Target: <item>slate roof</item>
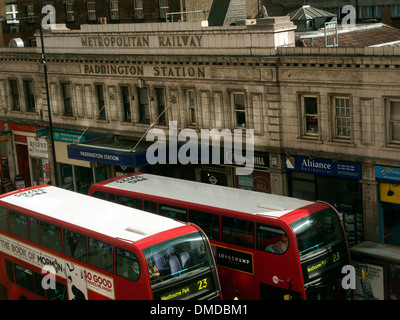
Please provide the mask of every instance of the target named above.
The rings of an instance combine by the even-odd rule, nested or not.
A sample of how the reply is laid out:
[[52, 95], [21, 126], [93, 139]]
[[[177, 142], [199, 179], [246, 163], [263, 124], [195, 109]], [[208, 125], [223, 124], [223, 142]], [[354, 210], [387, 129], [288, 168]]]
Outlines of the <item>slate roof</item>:
[[[343, 29], [338, 31], [338, 47], [358, 47], [381, 46], [400, 46], [400, 29], [395, 28], [381, 23], [358, 25], [350, 30]], [[300, 38], [296, 43], [296, 46], [303, 47], [325, 47], [325, 40], [323, 31], [319, 30], [319, 33], [311, 32], [297, 33]]]

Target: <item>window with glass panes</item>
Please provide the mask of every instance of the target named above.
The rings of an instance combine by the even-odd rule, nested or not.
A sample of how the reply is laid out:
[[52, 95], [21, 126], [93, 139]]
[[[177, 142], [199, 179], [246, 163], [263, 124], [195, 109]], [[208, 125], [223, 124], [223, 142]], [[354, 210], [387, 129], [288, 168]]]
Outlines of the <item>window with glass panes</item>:
[[333, 101], [334, 101], [335, 123], [335, 136], [338, 138], [350, 138], [350, 102], [349, 98], [345, 97], [335, 97]]
[[389, 142], [400, 143], [400, 100], [394, 100], [390, 101], [389, 102]]
[[303, 127], [302, 132], [303, 135], [317, 135], [319, 132], [319, 126], [318, 103], [318, 97], [314, 96], [302, 95], [301, 98], [301, 103]]
[[246, 125], [245, 103], [245, 94], [243, 93], [239, 93], [235, 92], [233, 93], [232, 94], [232, 99], [234, 114], [235, 127], [245, 127]]
[[144, 18], [143, 9], [143, 0], [134, 0], [134, 15], [135, 19], [142, 19]]

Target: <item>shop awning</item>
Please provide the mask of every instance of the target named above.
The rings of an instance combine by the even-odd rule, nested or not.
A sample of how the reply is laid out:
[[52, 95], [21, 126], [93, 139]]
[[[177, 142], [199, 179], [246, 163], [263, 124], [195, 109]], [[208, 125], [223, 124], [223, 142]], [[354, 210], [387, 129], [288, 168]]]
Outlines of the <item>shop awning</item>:
[[149, 145], [146, 141], [141, 142], [139, 146], [138, 145], [134, 151], [133, 149], [137, 143], [137, 140], [113, 135], [94, 139], [80, 143], [71, 144], [67, 146], [68, 154], [68, 158], [73, 159], [87, 161], [106, 164], [136, 168], [145, 166], [149, 164], [146, 159], [146, 151]]

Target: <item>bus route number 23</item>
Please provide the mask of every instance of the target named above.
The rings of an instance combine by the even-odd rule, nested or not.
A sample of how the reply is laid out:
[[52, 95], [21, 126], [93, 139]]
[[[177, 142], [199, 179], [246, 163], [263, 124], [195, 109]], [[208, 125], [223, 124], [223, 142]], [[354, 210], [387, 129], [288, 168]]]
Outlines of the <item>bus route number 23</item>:
[[205, 279], [200, 280], [197, 282], [198, 286], [198, 289], [199, 291], [205, 289], [207, 286], [207, 278], [203, 278]]
[[333, 260], [332, 262], [334, 263], [339, 261], [340, 259], [340, 255], [339, 251], [335, 253], [332, 255]]

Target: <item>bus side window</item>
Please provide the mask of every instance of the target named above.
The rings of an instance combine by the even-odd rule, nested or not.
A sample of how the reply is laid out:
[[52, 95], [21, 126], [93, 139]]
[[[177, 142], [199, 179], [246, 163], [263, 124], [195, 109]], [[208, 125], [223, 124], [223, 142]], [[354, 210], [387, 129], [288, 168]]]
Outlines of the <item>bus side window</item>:
[[203, 212], [195, 210], [189, 210], [189, 221], [195, 224], [201, 228], [205, 233], [208, 237], [210, 239], [219, 241], [220, 227], [219, 219], [219, 215], [214, 214], [206, 212]]
[[28, 240], [28, 217], [25, 215], [15, 212], [11, 211], [9, 212], [10, 220], [10, 233], [24, 239]]
[[35, 218], [30, 217], [29, 219], [30, 227], [30, 241], [34, 243], [39, 244], [40, 240], [39, 233], [39, 220]]
[[148, 212], [157, 214], [157, 203], [152, 201], [144, 200], [144, 205], [143, 210]]
[[236, 218], [224, 216], [222, 216], [222, 241], [225, 242], [242, 246], [250, 248], [254, 248], [254, 222]]
[[115, 196], [116, 195], [105, 192], [99, 191], [95, 191], [92, 196], [99, 199], [106, 200], [111, 202], [115, 202]]
[[64, 253], [69, 256], [79, 260], [86, 263], [87, 259], [87, 255], [86, 236], [82, 235], [81, 234], [64, 229]]
[[269, 252], [277, 254], [282, 254], [286, 252], [288, 247], [288, 237], [286, 233], [280, 228], [273, 226], [266, 225], [258, 223], [257, 226], [257, 249], [263, 251]]
[[33, 275], [32, 270], [29, 269], [17, 264], [14, 265], [14, 269], [16, 280], [16, 284], [32, 292], [34, 292], [34, 288]]
[[159, 213], [160, 215], [185, 222], [187, 222], [187, 210], [184, 208], [172, 206], [169, 206], [160, 204], [159, 209]]
[[47, 300], [66, 300], [68, 299], [67, 294], [67, 290], [65, 285], [57, 281], [56, 280], [56, 285], [54, 289], [52, 288], [47, 289]]
[[2, 207], [0, 207], [0, 231], [4, 231], [7, 232], [8, 228], [8, 216], [7, 209]]
[[135, 281], [139, 280], [140, 274], [140, 266], [139, 261], [135, 254], [129, 251], [120, 248], [116, 248], [116, 274], [130, 280]]
[[36, 294], [43, 298], [47, 297], [46, 296], [46, 292], [44, 288], [43, 289], [42, 281], [45, 275], [34, 272], [34, 280], [35, 284]]
[[47, 248], [54, 250], [61, 253], [62, 251], [62, 237], [61, 228], [59, 227], [42, 221], [41, 224], [41, 244]]
[[138, 209], [142, 210], [143, 206], [142, 200], [130, 197], [125, 196], [117, 195], [117, 203], [122, 205]]
[[94, 266], [106, 271], [113, 273], [114, 267], [114, 261], [113, 246], [107, 243], [89, 237], [89, 263]]

